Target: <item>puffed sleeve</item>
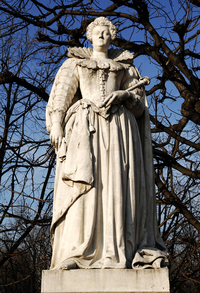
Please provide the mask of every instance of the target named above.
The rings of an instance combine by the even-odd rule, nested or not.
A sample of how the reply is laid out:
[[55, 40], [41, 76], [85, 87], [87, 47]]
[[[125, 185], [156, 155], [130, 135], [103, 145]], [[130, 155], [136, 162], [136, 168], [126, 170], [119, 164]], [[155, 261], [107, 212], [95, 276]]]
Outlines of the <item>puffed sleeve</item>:
[[78, 88], [78, 73], [76, 63], [73, 58], [68, 58], [63, 64], [56, 75], [52, 88], [49, 99], [46, 109], [46, 127], [48, 132], [50, 132], [52, 124], [52, 113], [54, 112], [58, 112], [62, 113], [62, 118], [63, 118], [67, 110], [71, 105]]
[[[136, 118], [138, 118], [143, 114], [145, 106], [145, 101], [144, 94], [145, 96], [144, 89], [145, 88], [137, 88], [129, 92], [129, 97], [125, 100], [125, 104], [128, 109], [134, 114]], [[135, 67], [133, 66], [131, 66], [127, 69], [126, 69], [122, 82], [121, 90], [126, 90], [139, 82], [140, 77], [139, 73]]]

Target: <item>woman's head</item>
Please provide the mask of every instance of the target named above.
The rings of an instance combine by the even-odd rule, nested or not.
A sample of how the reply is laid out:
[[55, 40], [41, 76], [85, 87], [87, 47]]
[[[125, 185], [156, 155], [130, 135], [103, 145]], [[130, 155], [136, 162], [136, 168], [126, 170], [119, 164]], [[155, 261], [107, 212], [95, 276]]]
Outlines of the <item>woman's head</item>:
[[97, 26], [107, 26], [109, 30], [111, 38], [111, 40], [114, 40], [116, 37], [117, 30], [114, 24], [106, 18], [104, 17], [98, 17], [100, 18], [96, 18], [93, 22], [88, 25], [87, 30], [87, 38], [91, 43], [92, 41], [92, 35], [93, 29]]

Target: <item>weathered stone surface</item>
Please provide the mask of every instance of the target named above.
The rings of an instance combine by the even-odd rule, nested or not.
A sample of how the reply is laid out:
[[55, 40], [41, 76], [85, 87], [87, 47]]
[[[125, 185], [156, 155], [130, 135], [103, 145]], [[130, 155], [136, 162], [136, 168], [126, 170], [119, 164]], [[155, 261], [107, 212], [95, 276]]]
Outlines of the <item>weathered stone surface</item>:
[[168, 271], [167, 267], [162, 269], [149, 269], [145, 270], [121, 269], [89, 269], [67, 270], [66, 271], [58, 270], [43, 271], [42, 280], [42, 293], [65, 293], [72, 292], [70, 293], [87, 292], [99, 292], [119, 293], [123, 292], [142, 293], [152, 292], [157, 293], [169, 293], [169, 282]]
[[100, 17], [89, 25], [87, 31], [87, 37], [92, 42], [93, 48], [70, 48], [68, 58], [59, 69], [52, 88], [46, 111], [47, 129], [50, 133], [50, 140], [57, 153], [57, 163], [54, 189], [53, 216], [51, 229], [52, 251], [51, 269], [65, 270], [75, 268], [103, 269], [158, 268], [163, 267], [167, 256], [167, 250], [158, 230], [156, 216], [155, 188], [150, 123], [147, 101], [143, 85], [149, 82], [148, 77], [142, 80], [136, 67], [132, 64], [133, 54], [121, 49], [109, 49], [111, 42], [116, 36], [116, 27], [106, 18]]

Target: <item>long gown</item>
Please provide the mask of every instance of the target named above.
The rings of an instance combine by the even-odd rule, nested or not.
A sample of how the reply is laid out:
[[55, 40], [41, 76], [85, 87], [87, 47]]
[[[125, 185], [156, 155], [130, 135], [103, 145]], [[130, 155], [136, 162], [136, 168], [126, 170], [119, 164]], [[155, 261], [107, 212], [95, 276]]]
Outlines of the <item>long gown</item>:
[[[135, 96], [130, 92], [130, 97], [124, 102], [106, 109], [99, 106], [108, 94], [118, 90], [125, 90], [137, 83], [140, 77], [138, 71], [131, 63], [130, 53], [119, 51], [110, 54], [115, 57], [105, 61], [90, 59], [90, 49], [73, 48], [70, 52], [69, 57], [64, 63], [57, 74], [51, 93], [47, 109], [47, 128], [50, 132], [52, 111], [63, 111], [63, 127], [65, 135], [60, 149], [57, 155], [57, 163], [54, 190], [53, 215], [51, 231], [53, 252], [51, 264], [51, 269], [60, 269], [66, 260], [73, 260], [79, 268], [135, 268], [158, 267], [162, 266], [166, 257], [166, 248], [160, 236], [157, 226], [152, 154], [148, 108], [144, 91], [134, 90]], [[74, 103], [78, 92], [81, 99]]]

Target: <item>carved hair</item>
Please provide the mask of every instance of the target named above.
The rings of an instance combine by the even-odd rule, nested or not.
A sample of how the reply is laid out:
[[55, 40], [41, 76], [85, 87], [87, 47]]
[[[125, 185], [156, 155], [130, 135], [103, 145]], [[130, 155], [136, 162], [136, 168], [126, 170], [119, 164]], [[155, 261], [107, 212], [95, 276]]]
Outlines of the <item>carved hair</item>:
[[111, 38], [111, 40], [114, 40], [116, 37], [117, 29], [113, 23], [106, 18], [104, 17], [98, 17], [100, 18], [96, 18], [93, 22], [88, 25], [87, 30], [87, 35], [86, 33], [87, 38], [91, 43], [92, 41], [92, 32], [94, 28], [95, 27], [99, 25], [106, 26], [108, 26], [110, 32]]

